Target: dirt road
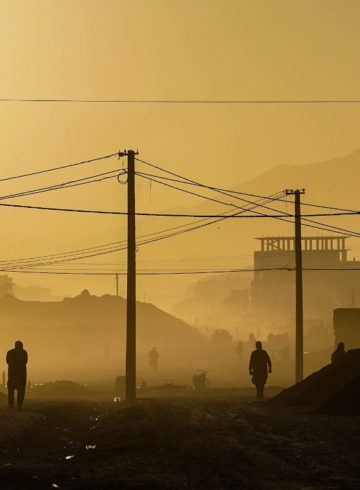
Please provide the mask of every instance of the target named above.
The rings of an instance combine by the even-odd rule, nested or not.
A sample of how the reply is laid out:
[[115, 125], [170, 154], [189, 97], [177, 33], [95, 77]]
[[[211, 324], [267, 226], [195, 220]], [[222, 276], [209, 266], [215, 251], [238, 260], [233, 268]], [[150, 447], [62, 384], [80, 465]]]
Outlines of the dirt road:
[[359, 436], [360, 418], [330, 417], [310, 414], [303, 410], [281, 409], [261, 403], [250, 403], [244, 394], [226, 391], [197, 396], [194, 392], [180, 396], [145, 398], [132, 407], [101, 401], [29, 401], [22, 412], [8, 411], [3, 404], [0, 408], [0, 480], [2, 489], [53, 489], [226, 489], [230, 488], [269, 489], [360, 489]]

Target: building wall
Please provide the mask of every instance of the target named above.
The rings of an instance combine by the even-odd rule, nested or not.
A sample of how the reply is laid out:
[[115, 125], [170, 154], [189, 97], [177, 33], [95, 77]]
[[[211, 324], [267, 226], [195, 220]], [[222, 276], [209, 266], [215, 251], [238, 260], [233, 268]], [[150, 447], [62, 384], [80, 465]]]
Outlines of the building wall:
[[360, 348], [360, 308], [340, 308], [334, 310], [333, 315], [333, 322], [335, 337], [335, 342], [336, 346], [339, 342], [344, 342], [346, 349]]
[[[353, 300], [360, 302], [360, 270], [310, 271], [303, 270], [304, 317], [331, 319], [331, 313], [334, 308], [352, 306]], [[275, 314], [279, 317], [289, 318], [293, 315], [295, 306], [295, 271], [283, 271], [272, 270], [254, 272], [254, 279], [251, 286], [251, 293], [252, 311]], [[303, 250], [303, 268], [334, 268], [343, 269], [360, 268], [360, 261], [346, 261], [346, 254], [344, 250]], [[288, 267], [292, 270], [295, 266], [295, 255], [293, 250], [272, 250], [268, 251], [255, 251], [254, 256], [254, 269]]]

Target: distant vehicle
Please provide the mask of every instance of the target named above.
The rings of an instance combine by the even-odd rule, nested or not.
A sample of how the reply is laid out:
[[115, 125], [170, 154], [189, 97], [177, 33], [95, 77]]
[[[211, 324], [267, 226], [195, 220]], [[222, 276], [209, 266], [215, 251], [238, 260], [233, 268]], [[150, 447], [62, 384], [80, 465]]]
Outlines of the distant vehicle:
[[195, 391], [199, 391], [204, 390], [209, 388], [209, 382], [207, 376], [207, 371], [205, 370], [198, 370], [201, 372], [198, 374], [194, 374], [193, 377], [193, 388]]

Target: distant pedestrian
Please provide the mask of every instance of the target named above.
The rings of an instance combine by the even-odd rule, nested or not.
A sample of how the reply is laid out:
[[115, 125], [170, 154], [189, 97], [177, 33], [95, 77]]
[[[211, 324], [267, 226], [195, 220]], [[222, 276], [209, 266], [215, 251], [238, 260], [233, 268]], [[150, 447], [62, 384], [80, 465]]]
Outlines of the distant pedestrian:
[[249, 365], [249, 372], [252, 377], [252, 383], [256, 386], [257, 390], [257, 399], [264, 399], [264, 387], [266, 383], [268, 377], [268, 373], [272, 373], [272, 365], [271, 360], [267, 352], [262, 349], [262, 344], [259, 340], [256, 343], [256, 350], [251, 353]]
[[156, 347], [152, 347], [154, 348], [149, 352], [148, 356], [149, 358], [149, 364], [151, 368], [154, 372], [156, 372], [158, 368], [158, 361], [159, 355], [157, 351]]
[[27, 372], [28, 353], [23, 349], [23, 343], [20, 341], [15, 341], [15, 348], [7, 352], [6, 361], [8, 365], [8, 400], [9, 408], [14, 408], [14, 391], [17, 390], [17, 407], [20, 411], [22, 407], [25, 395]]
[[243, 346], [241, 341], [239, 341], [236, 347], [236, 354], [240, 363], [242, 362], [243, 358]]
[[337, 363], [345, 359], [346, 355], [345, 346], [343, 342], [340, 342], [337, 347], [337, 348], [333, 353], [331, 357], [331, 362], [333, 363]]

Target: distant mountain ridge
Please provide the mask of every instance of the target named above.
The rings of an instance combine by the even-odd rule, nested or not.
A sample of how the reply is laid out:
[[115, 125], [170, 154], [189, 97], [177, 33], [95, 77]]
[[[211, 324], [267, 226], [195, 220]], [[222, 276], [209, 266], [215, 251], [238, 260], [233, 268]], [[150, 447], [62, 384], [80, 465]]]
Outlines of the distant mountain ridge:
[[308, 199], [316, 199], [321, 204], [340, 206], [348, 206], [352, 203], [360, 208], [359, 188], [358, 181], [360, 177], [360, 150], [356, 150], [348, 154], [348, 155], [318, 162], [304, 164], [286, 165], [280, 165], [276, 166], [255, 178], [244, 182], [232, 188], [233, 190], [242, 191], [258, 191], [258, 193], [268, 195], [270, 190], [270, 184], [274, 191], [289, 188], [304, 187], [306, 190], [304, 201]]

